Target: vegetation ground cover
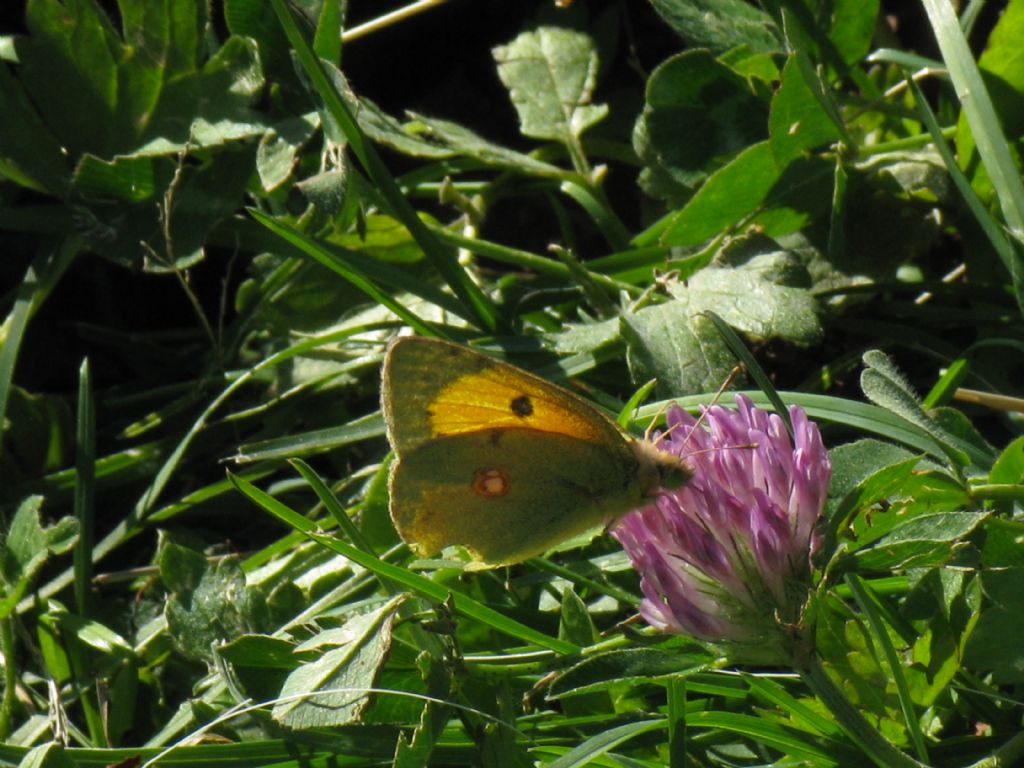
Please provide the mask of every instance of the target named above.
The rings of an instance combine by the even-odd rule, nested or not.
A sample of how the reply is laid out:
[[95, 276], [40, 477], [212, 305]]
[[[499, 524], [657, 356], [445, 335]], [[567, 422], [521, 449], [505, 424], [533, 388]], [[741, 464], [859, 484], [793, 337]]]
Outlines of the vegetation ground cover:
[[[0, 762], [20, 766], [189, 765], [300, 766], [1013, 765], [1023, 761], [1021, 687], [1024, 678], [1021, 394], [1024, 197], [1021, 173], [1024, 1], [738, 0], [452, 1], [386, 20], [393, 3], [262, 0], [27, 0], [0, 36], [0, 222], [5, 250], [0, 361], [0, 661]], [[387, 342], [401, 332], [456, 340], [565, 385], [639, 434], [673, 403], [689, 410], [710, 403], [725, 380], [768, 411], [797, 406], [820, 428], [832, 470], [796, 614], [763, 617], [794, 642], [759, 659], [712, 638], [663, 633], [640, 621], [641, 578], [617, 539], [597, 532], [511, 567], [476, 571], [458, 548], [418, 559], [397, 536], [388, 514], [389, 451], [380, 410], [380, 366]]]

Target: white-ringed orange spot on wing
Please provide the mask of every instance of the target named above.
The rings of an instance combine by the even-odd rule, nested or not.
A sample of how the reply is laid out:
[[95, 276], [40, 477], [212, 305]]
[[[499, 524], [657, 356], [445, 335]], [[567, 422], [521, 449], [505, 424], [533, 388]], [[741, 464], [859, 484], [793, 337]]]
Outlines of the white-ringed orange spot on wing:
[[473, 490], [479, 495], [489, 498], [504, 496], [508, 491], [511, 483], [505, 471], [499, 468], [482, 468], [475, 471], [472, 486]]

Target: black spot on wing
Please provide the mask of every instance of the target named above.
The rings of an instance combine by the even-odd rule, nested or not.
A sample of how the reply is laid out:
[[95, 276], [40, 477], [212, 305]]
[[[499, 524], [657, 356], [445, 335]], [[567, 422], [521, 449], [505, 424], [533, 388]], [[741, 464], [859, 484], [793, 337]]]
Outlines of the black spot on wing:
[[511, 400], [510, 406], [513, 413], [520, 418], [526, 418], [533, 414], [533, 406], [530, 397], [526, 395], [521, 395]]

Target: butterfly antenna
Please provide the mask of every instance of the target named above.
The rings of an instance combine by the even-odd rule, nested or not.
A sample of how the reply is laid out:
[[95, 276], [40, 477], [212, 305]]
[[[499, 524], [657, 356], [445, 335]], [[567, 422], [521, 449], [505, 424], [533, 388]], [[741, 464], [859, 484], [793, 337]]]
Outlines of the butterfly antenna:
[[[655, 426], [667, 410], [668, 404], [663, 404], [649, 423], [644, 432], [644, 440], [656, 444], [659, 442], [665, 433], [661, 435], [656, 439], [652, 441], [651, 436]], [[666, 433], [672, 429], [670, 428]]]
[[[644, 436], [646, 440], [656, 445], [681, 426], [678, 424], [669, 426], [652, 441], [650, 437], [654, 426], [667, 409], [667, 405], [663, 405], [645, 430]], [[708, 406], [709, 408], [717, 404], [724, 393], [732, 384], [740, 373], [744, 370], [743, 365], [735, 365], [721, 385]], [[684, 445], [689, 442], [696, 429], [700, 428], [707, 412], [707, 408], [703, 408], [696, 422], [690, 427], [684, 440]], [[738, 447], [755, 447], [753, 446], [734, 446]], [[700, 450], [693, 453], [700, 453]]]
[[[717, 404], [724, 393], [731, 385], [744, 369], [743, 365], [735, 365], [723, 382], [707, 407], [702, 409], [699, 416], [688, 432], [684, 440], [684, 445], [688, 443], [695, 431], [702, 426], [709, 408]], [[694, 452], [699, 453], [700, 451]]]

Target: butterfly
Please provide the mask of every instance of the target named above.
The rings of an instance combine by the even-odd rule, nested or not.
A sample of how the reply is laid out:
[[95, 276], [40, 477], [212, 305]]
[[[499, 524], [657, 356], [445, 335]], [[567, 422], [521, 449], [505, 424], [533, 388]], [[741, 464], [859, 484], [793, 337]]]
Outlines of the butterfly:
[[631, 435], [578, 396], [520, 368], [453, 343], [417, 337], [399, 337], [389, 344], [382, 369], [382, 406], [389, 440], [397, 458], [389, 473], [390, 513], [397, 531], [419, 556], [429, 556], [449, 545], [463, 545], [483, 567], [510, 564], [535, 556], [566, 540], [649, 503], [658, 488], [674, 489], [686, 483], [693, 473], [683, 460]]

